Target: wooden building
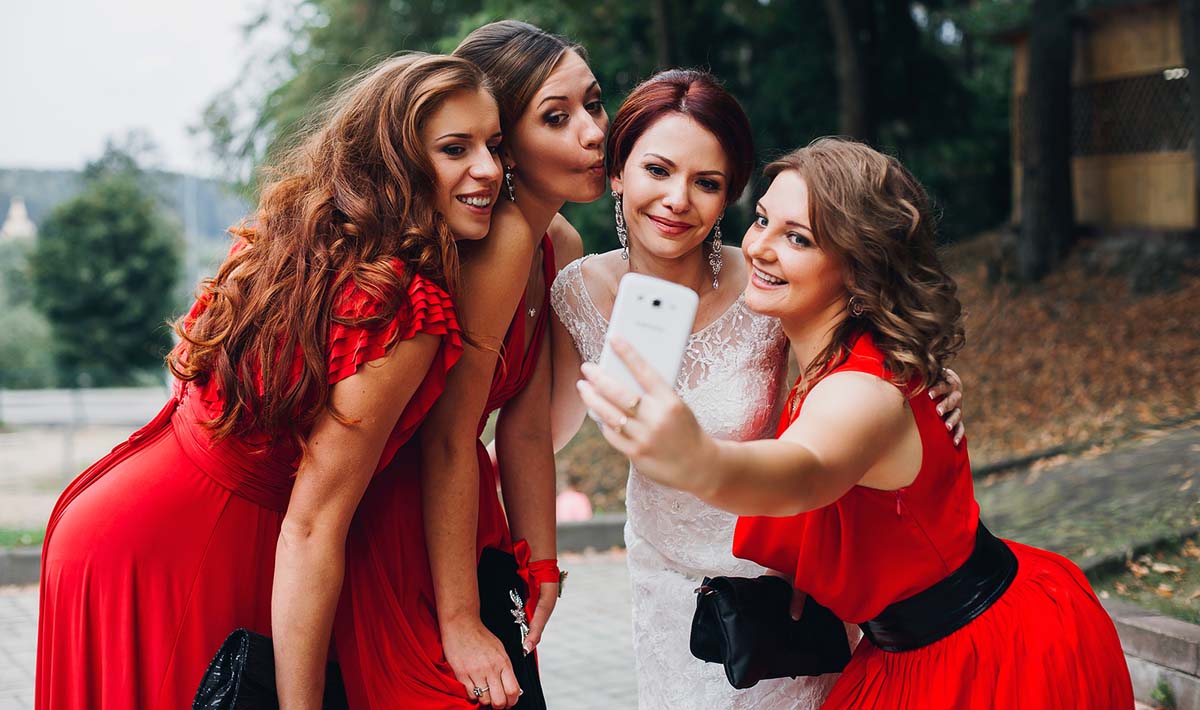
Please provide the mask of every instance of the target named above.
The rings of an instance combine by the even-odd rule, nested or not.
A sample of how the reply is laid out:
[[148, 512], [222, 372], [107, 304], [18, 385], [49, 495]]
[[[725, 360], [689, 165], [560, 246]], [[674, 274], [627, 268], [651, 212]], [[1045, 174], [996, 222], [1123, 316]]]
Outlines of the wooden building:
[[[1072, 174], [1076, 223], [1097, 228], [1101, 232], [1117, 230], [1192, 231], [1200, 227], [1191, 113], [1198, 102], [1190, 97], [1181, 41], [1179, 5], [1174, 1], [1096, 2], [1080, 13], [1074, 35], [1075, 56], [1072, 71]], [[1012, 112], [1014, 202], [1013, 221], [1020, 222], [1022, 130], [1025, 113], [1023, 109], [1029, 69], [1027, 31], [1008, 35], [1014, 46], [1014, 64]]]

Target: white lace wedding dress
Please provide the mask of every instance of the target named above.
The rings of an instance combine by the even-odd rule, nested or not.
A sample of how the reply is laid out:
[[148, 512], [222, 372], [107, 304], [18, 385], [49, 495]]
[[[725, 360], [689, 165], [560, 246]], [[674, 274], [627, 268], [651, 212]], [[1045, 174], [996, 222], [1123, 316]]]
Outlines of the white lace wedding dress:
[[[736, 690], [729, 684], [720, 665], [702, 662], [691, 655], [689, 648], [690, 625], [695, 606], [694, 590], [705, 575], [758, 576], [764, 568], [732, 556], [731, 548], [736, 516], [709, 506], [693, 496], [655, 484], [631, 468], [627, 487], [625, 536], [632, 587], [634, 652], [640, 710], [816, 710], [837, 677], [764, 680], [749, 690]], [[675, 389], [692, 410], [706, 432], [729, 441], [773, 438], [778, 417], [782, 379], [786, 377], [786, 339], [777, 320], [750, 312], [740, 295], [733, 305], [709, 325], [691, 335]], [[551, 304], [584, 360], [595, 362], [599, 358], [608, 324], [587, 293], [580, 269], [586, 257], [566, 265], [552, 285]]]

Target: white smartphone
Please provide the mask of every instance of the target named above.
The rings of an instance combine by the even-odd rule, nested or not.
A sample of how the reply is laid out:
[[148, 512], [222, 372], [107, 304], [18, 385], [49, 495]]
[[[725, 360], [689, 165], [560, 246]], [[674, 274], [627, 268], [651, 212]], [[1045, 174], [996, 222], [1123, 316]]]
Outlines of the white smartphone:
[[619, 284], [602, 352], [598, 363], [601, 368], [628, 387], [639, 393], [643, 391], [631, 373], [609, 345], [609, 338], [619, 334], [670, 386], [674, 386], [694, 323], [699, 301], [698, 295], [692, 289], [658, 278], [630, 272], [622, 278]]

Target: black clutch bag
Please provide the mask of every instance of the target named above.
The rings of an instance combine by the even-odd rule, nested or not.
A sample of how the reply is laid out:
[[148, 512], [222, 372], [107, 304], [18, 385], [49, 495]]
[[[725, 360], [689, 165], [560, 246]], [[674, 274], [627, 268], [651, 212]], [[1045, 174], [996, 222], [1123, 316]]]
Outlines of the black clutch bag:
[[705, 579], [698, 590], [697, 607], [691, 628], [690, 649], [693, 655], [703, 661], [723, 664], [730, 685], [739, 689], [751, 688], [762, 679], [818, 675], [841, 672], [849, 662], [850, 650], [844, 625], [831, 611], [807, 597], [800, 620], [793, 620], [789, 613], [793, 587], [784, 580], [773, 576], [746, 578], [721, 576]]
[[518, 566], [512, 554], [488, 547], [483, 549], [478, 567], [478, 581], [481, 621], [501, 641], [510, 660], [515, 677], [523, 693], [516, 705], [510, 706], [516, 710], [547, 710], [535, 656], [524, 654], [522, 626], [528, 628], [524, 605], [528, 595], [527, 585], [518, 573]]
[[[269, 637], [240, 628], [233, 631], [222, 644], [203, 675], [192, 706], [194, 710], [278, 710], [279, 705], [275, 682], [275, 671], [272, 641]], [[326, 668], [326, 677], [322, 707], [326, 710], [349, 710], [344, 685], [337, 663], [330, 662]]]

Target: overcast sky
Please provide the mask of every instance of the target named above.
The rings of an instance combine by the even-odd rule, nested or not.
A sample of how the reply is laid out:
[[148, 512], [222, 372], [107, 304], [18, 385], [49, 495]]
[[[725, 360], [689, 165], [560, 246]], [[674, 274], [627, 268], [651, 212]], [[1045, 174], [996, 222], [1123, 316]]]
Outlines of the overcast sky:
[[250, 53], [242, 45], [241, 26], [251, 18], [260, 0], [0, 0], [0, 167], [78, 168], [101, 153], [106, 138], [124, 136], [129, 129], [144, 128], [159, 147], [163, 168], [211, 176], [214, 169], [199, 139], [188, 136], [187, 127], [196, 124], [207, 101], [234, 81]]

